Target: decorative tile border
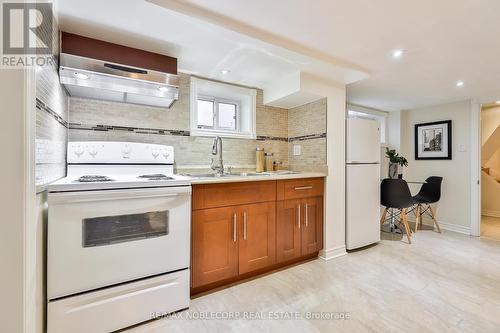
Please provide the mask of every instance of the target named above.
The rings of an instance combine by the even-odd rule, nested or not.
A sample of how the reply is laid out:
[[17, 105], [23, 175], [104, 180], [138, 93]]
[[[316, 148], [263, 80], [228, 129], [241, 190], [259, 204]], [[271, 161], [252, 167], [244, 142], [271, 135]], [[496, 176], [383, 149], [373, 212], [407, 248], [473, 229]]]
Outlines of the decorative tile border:
[[139, 134], [153, 134], [162, 135], [185, 136], [191, 136], [189, 131], [178, 130], [160, 129], [151, 128], [129, 127], [124, 126], [102, 125], [88, 125], [76, 123], [69, 123], [69, 129], [85, 130], [94, 131], [120, 131], [131, 132]]
[[284, 137], [280, 137], [266, 136], [257, 136], [256, 140], [261, 141], [277, 141], [288, 142], [288, 138]]
[[56, 112], [53, 110], [42, 101], [40, 99], [36, 98], [36, 108], [40, 110], [45, 111], [50, 116], [66, 128], [68, 128], [68, 122]]
[[[190, 136], [190, 131], [166, 129], [151, 128], [129, 127], [124, 126], [102, 125], [89, 125], [78, 123], [69, 123], [69, 129], [104, 132], [115, 131], [130, 132], [138, 134], [172, 135], [173, 136]], [[320, 134], [315, 134], [295, 137], [289, 138], [284, 137], [264, 136], [257, 136], [256, 141], [278, 141], [285, 142], [302, 141], [321, 138], [325, 138], [327, 133], [322, 133]]]
[[312, 134], [310, 135], [300, 136], [288, 138], [288, 142], [301, 141], [309, 140], [313, 139], [326, 138], [326, 133], [321, 133], [319, 134]]

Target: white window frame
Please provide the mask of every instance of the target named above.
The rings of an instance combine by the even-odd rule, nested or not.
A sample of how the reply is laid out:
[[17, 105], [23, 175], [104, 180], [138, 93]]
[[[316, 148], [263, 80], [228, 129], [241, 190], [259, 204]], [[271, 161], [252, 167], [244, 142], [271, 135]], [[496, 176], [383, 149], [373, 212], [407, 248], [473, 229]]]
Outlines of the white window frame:
[[[198, 95], [196, 100], [196, 104], [200, 100], [211, 102], [213, 103], [213, 125], [212, 127], [200, 125], [196, 124], [198, 129], [205, 129], [220, 131], [239, 132], [241, 127], [241, 116], [240, 114], [241, 110], [241, 106], [239, 101], [221, 98], [213, 96], [202, 95]], [[230, 128], [226, 127], [219, 127], [219, 104], [228, 104], [235, 105], [236, 112], [235, 113], [235, 129]]]
[[[190, 136], [199, 136], [212, 137], [217, 136], [233, 138], [256, 139], [256, 101], [257, 89], [249, 88], [200, 78], [192, 76], [190, 81], [191, 85], [190, 90]], [[218, 103], [236, 104], [236, 130], [225, 128], [218, 128]], [[198, 128], [198, 100], [214, 101], [214, 128], [206, 127]]]

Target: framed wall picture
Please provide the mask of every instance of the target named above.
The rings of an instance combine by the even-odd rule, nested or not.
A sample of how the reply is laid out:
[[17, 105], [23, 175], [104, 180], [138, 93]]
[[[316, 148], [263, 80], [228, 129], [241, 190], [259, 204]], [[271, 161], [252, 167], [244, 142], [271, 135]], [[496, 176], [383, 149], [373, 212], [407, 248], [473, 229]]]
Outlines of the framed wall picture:
[[427, 123], [415, 124], [415, 160], [452, 160], [452, 123], [450, 119], [446, 121], [442, 121]]

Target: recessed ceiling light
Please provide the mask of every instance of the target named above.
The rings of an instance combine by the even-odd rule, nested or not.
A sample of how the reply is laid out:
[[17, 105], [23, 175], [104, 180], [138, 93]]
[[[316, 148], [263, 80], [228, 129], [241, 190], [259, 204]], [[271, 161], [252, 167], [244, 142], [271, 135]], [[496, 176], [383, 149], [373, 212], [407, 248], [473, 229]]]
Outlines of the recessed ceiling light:
[[404, 53], [404, 50], [402, 49], [397, 49], [393, 51], [392, 56], [392, 57], [398, 59], [396, 58], [400, 58]]
[[83, 73], [75, 72], [74, 75], [76, 78], [84, 80], [89, 79], [89, 76]]
[[230, 73], [231, 71], [227, 69], [224, 69], [219, 72], [223, 75], [226, 75]]
[[500, 100], [499, 100], [494, 103], [499, 104], [500, 104]]
[[170, 89], [169, 88], [164, 86], [160, 86], [159, 88], [158, 86], [158, 90], [162, 92], [166, 92]]
[[458, 81], [457, 80], [456, 85], [458, 87], [463, 87], [464, 85], [464, 81], [460, 81], [462, 80]]

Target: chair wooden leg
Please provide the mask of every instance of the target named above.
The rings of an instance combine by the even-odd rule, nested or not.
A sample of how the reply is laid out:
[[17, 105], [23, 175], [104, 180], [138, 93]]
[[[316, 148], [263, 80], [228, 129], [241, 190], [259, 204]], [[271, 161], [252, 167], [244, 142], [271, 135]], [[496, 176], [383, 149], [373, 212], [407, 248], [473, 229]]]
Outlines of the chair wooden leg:
[[420, 211], [421, 207], [420, 204], [418, 204], [416, 210], [416, 219], [414, 231], [415, 233], [417, 230], [420, 223], [420, 227], [422, 227], [421, 220], [421, 215]]
[[380, 224], [383, 225], [385, 221], [387, 212], [387, 208], [385, 208], [382, 215], [380, 220]]
[[441, 230], [437, 221], [435, 217], [435, 214], [431, 206], [432, 205], [429, 205], [429, 209], [431, 214], [431, 216], [435, 225], [437, 229], [438, 233], [441, 233]]
[[411, 231], [407, 221], [406, 210], [407, 209], [402, 209], [401, 213], [401, 217], [403, 225], [404, 225], [407, 237], [408, 243], [411, 244]]

